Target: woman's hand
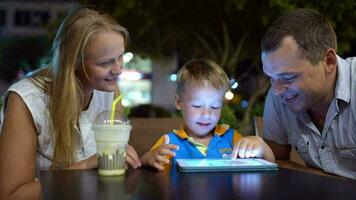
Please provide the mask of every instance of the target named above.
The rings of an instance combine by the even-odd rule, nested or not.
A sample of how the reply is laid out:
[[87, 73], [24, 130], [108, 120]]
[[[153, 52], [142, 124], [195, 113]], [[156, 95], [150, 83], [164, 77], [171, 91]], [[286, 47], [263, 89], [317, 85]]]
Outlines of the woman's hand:
[[[97, 155], [94, 155], [86, 159], [76, 163], [64, 169], [89, 169], [96, 168], [98, 165], [98, 159]], [[133, 147], [129, 145], [127, 145], [126, 152], [126, 161], [135, 169], [141, 166], [141, 163], [137, 154]]]
[[133, 147], [131, 145], [127, 144], [126, 151], [126, 160], [130, 165], [131, 167], [135, 169], [141, 166], [141, 162], [137, 153]]

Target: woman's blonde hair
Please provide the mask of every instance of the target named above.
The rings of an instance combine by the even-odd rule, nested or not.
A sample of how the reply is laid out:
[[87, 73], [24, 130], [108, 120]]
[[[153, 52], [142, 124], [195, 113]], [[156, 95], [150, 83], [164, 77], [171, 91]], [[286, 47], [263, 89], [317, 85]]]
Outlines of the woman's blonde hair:
[[77, 145], [80, 145], [80, 141], [79, 118], [84, 100], [83, 92], [81, 82], [74, 72], [81, 66], [85, 72], [84, 60], [85, 56], [85, 49], [92, 36], [101, 31], [113, 31], [121, 34], [124, 38], [126, 46], [129, 35], [126, 29], [117, 23], [115, 19], [105, 14], [98, 11], [86, 8], [80, 8], [70, 13], [62, 23], [54, 40], [52, 50], [53, 54], [51, 63], [45, 68], [34, 74], [31, 79], [49, 95], [49, 111], [51, 118], [51, 125], [50, 129], [53, 135], [53, 141], [55, 145], [52, 163], [52, 168], [57, 167], [65, 167], [75, 163], [75, 152]]
[[228, 77], [224, 70], [220, 66], [214, 62], [208, 59], [196, 59], [189, 61], [185, 64], [182, 67], [179, 71], [177, 75], [177, 94], [180, 95], [183, 93], [186, 88], [197, 87], [204, 87], [206, 83], [207, 83], [214, 88], [218, 90], [224, 90], [225, 92], [229, 90], [230, 86]]

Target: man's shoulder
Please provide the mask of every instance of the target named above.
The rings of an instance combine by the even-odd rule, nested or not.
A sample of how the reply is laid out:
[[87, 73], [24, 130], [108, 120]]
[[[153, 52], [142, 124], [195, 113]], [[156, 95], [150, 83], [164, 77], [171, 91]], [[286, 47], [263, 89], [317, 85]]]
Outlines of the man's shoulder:
[[[345, 59], [344, 60], [347, 65], [349, 65], [351, 74], [351, 77], [354, 79], [356, 79], [356, 77], [353, 75], [356, 75], [356, 57], [349, 57]], [[341, 68], [343, 64], [341, 62]]]
[[355, 103], [354, 98], [355, 100], [356, 94], [356, 57], [349, 57], [345, 59], [341, 62], [341, 66], [338, 66], [342, 69], [340, 70], [346, 70], [342, 68], [347, 68], [348, 74], [347, 83], [351, 85], [347, 88], [349, 88], [351, 93], [351, 101]]
[[348, 57], [344, 59], [346, 62], [350, 63], [354, 62], [352, 63], [356, 64], [356, 57]]

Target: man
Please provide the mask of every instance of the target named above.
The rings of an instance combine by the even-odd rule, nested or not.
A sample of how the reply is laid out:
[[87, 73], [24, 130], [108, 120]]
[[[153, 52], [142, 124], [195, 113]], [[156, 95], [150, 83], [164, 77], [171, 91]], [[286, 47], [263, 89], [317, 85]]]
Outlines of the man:
[[270, 78], [272, 86], [267, 96], [264, 113], [264, 137], [272, 149], [277, 159], [288, 159], [291, 148], [295, 148], [300, 156], [308, 165], [322, 169], [327, 172], [356, 180], [356, 56], [345, 60], [336, 55], [337, 44], [335, 33], [330, 22], [318, 13], [307, 9], [298, 9], [282, 15], [273, 23], [262, 39], [262, 60], [264, 73]]

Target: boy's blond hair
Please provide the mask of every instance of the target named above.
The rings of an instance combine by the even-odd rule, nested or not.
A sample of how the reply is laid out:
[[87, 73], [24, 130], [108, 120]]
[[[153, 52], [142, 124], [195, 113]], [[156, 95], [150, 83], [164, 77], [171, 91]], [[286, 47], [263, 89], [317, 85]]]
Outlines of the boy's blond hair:
[[186, 88], [199, 87], [203, 87], [207, 84], [218, 90], [224, 90], [225, 92], [229, 90], [230, 85], [229, 84], [229, 79], [227, 75], [223, 69], [217, 64], [211, 60], [207, 59], [196, 59], [189, 61], [184, 65], [179, 71], [177, 75], [177, 94], [180, 95], [183, 93]]

